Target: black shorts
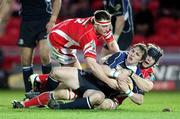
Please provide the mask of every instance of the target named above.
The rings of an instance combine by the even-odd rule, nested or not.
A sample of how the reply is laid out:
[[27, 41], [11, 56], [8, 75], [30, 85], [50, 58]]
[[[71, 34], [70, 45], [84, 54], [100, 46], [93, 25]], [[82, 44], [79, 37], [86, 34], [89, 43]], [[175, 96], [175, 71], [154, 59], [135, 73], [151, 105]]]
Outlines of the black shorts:
[[105, 83], [100, 80], [90, 72], [79, 70], [79, 78], [80, 84], [81, 88], [80, 86], [81, 91], [79, 92], [86, 92], [83, 90], [91, 89], [98, 90], [104, 93], [106, 97], [106, 98], [110, 98], [114, 97], [119, 94], [119, 91], [117, 91], [111, 88]]
[[97, 87], [87, 80], [88, 79], [90, 79], [91, 78], [89, 73], [82, 70], [78, 70], [78, 75], [79, 85], [80, 85], [79, 89], [73, 91], [79, 96], [77, 97], [83, 97], [83, 94], [89, 89], [97, 90], [100, 91]]
[[32, 48], [36, 47], [36, 46], [40, 39], [41, 40], [47, 39], [47, 31], [46, 26], [49, 20], [49, 18], [47, 18], [45, 19], [38, 20], [32, 21], [24, 21], [22, 20], [20, 28], [20, 34], [19, 39], [17, 44], [19, 45], [17, 46], [24, 47], [28, 47]]

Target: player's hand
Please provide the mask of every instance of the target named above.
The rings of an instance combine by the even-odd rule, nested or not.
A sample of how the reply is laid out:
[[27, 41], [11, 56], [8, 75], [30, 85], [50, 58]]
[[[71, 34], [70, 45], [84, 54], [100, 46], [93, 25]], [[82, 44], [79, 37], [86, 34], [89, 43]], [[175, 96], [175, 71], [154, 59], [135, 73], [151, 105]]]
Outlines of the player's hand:
[[122, 80], [117, 80], [117, 83], [119, 87], [119, 89], [125, 92], [129, 90], [129, 85], [128, 87], [127, 80], [129, 79], [124, 80], [126, 79]]
[[47, 30], [48, 34], [52, 28], [55, 24], [55, 22], [53, 21], [49, 21], [46, 26]]
[[121, 69], [116, 71], [120, 72], [119, 73], [118, 77], [115, 79], [119, 80], [123, 80], [128, 78], [130, 74], [130, 71], [126, 69]]
[[119, 87], [116, 80], [112, 79], [111, 78], [107, 84], [108, 86], [115, 90], [118, 90], [119, 88]]

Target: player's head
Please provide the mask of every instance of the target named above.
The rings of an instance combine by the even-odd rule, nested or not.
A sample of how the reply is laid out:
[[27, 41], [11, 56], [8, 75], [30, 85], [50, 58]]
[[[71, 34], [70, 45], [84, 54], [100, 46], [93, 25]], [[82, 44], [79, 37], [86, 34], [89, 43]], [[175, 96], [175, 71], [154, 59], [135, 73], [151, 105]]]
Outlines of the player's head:
[[155, 65], [155, 63], [156, 65], [159, 60], [161, 56], [162, 58], [163, 53], [163, 50], [159, 47], [153, 44], [147, 44], [148, 49], [148, 53], [146, 59], [142, 62], [142, 66], [145, 68], [148, 68]]
[[111, 26], [111, 16], [107, 11], [103, 10], [97, 10], [94, 14], [94, 20], [93, 18], [95, 29], [98, 33], [103, 35], [108, 32]]
[[146, 45], [142, 43], [138, 43], [138, 44], [133, 45], [130, 49], [128, 53], [127, 60], [128, 63], [132, 65], [134, 64], [138, 65], [136, 64], [143, 62], [147, 55], [147, 49]]

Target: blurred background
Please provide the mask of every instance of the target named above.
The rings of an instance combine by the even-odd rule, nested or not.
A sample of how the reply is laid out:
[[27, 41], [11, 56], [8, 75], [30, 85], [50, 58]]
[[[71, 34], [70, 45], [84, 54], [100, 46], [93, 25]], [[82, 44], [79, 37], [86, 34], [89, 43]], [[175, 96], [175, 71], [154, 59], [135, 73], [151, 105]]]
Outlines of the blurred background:
[[[133, 44], [140, 42], [149, 43], [153, 43], [158, 45], [163, 49], [165, 54], [159, 63], [159, 65], [155, 74], [156, 78], [154, 82], [154, 90], [180, 90], [180, 28], [180, 4], [178, 4], [178, 0], [130, 0], [131, 2], [134, 16], [135, 34], [133, 41]], [[0, 89], [9, 89], [7, 88], [16, 89], [22, 89], [24, 88], [22, 76], [21, 71], [20, 61], [19, 50], [16, 44], [19, 36], [19, 30], [21, 19], [19, 15], [19, 11], [21, 7], [17, 0], [11, 0], [2, 14], [0, 10]], [[58, 18], [57, 23], [66, 19], [76, 17], [85, 17], [92, 16], [95, 10], [104, 8], [102, 0], [63, 0], [61, 11]], [[39, 54], [35, 54], [34, 60], [35, 72], [37, 73], [41, 73], [39, 69], [40, 65], [40, 61]], [[79, 54], [79, 59], [83, 60], [82, 54]], [[102, 49], [100, 46], [98, 50]], [[3, 5], [3, 3], [0, 4]]]

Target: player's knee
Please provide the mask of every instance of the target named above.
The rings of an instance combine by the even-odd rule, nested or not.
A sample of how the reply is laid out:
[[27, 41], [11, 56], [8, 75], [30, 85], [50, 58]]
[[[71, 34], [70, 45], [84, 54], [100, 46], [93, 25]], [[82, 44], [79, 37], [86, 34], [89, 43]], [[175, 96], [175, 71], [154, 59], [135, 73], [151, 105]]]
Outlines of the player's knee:
[[104, 93], [100, 92], [101, 91], [96, 91], [91, 97], [92, 100], [93, 98], [93, 102], [97, 105], [100, 105], [102, 102], [103, 104], [103, 102], [105, 98], [105, 97]]
[[115, 109], [117, 106], [115, 102], [110, 99], [105, 99], [102, 104], [97, 108], [102, 109]]
[[59, 77], [59, 73], [58, 75], [60, 68], [58, 67], [54, 67], [51, 71], [50, 76], [54, 78], [54, 79], [58, 79]]

